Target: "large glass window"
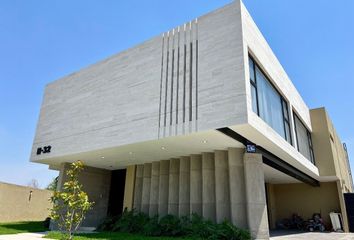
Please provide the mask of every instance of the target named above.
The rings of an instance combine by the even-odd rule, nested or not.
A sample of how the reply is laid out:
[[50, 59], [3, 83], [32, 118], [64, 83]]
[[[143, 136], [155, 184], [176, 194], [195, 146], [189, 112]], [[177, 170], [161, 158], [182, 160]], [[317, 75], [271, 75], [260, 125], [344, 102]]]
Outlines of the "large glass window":
[[296, 134], [297, 148], [299, 152], [313, 163], [314, 163], [314, 156], [312, 143], [311, 134], [299, 118], [294, 112], [294, 116], [295, 132]]
[[253, 111], [275, 130], [278, 133], [292, 145], [290, 126], [288, 106], [287, 102], [285, 100], [274, 87], [267, 78], [251, 57], [249, 57], [250, 79], [251, 87], [252, 103], [252, 107]]

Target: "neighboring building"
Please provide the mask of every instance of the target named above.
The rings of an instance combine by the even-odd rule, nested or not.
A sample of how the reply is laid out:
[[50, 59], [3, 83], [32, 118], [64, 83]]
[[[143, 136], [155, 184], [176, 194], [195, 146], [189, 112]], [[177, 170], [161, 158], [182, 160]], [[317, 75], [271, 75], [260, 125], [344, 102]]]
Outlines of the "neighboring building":
[[[348, 163], [339, 139], [323, 110], [309, 110], [240, 0], [235, 2], [167, 32], [144, 43], [47, 85], [44, 97], [30, 161], [47, 164], [52, 169], [60, 170], [59, 186], [63, 183], [68, 163], [82, 159], [88, 167], [81, 177], [83, 183], [95, 205], [84, 225], [96, 226], [108, 215], [120, 214], [123, 208], [135, 208], [151, 215], [164, 214], [186, 215], [194, 212], [217, 222], [228, 219], [238, 226], [250, 229], [254, 238], [267, 239], [269, 235], [269, 226], [274, 227], [277, 220], [290, 215], [295, 211], [307, 217], [312, 213], [320, 211], [328, 222], [328, 211], [345, 212], [342, 193], [353, 191]], [[295, 194], [297, 198], [288, 199]]]

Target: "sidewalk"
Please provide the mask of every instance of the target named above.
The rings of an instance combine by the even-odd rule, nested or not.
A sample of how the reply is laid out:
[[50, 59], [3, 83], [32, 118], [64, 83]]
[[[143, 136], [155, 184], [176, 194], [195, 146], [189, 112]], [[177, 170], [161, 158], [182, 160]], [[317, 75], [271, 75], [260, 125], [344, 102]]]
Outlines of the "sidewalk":
[[312, 232], [307, 232], [303, 233], [292, 233], [276, 236], [274, 236], [270, 237], [270, 240], [354, 240], [354, 233], [338, 233], [332, 232], [328, 233]]
[[[0, 235], [0, 240], [39, 240], [39, 239], [43, 240], [43, 236], [45, 236], [45, 233], [21, 233], [19, 234], [14, 234], [4, 235]], [[49, 238], [48, 240], [50, 240]]]

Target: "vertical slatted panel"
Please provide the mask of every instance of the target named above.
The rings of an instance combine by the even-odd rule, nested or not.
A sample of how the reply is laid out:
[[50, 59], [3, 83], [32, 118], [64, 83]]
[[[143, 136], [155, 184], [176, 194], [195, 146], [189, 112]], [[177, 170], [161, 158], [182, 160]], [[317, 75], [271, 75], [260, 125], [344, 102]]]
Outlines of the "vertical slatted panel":
[[168, 212], [168, 208], [169, 188], [169, 167], [170, 161], [168, 160], [163, 160], [161, 161], [160, 162], [160, 167], [159, 186], [159, 198], [158, 213], [161, 217], [162, 216], [166, 215]]
[[216, 217], [215, 191], [215, 161], [214, 154], [212, 153], [203, 153], [202, 156], [202, 177], [203, 207], [202, 211], [203, 217], [210, 220], [214, 222]]
[[221, 150], [217, 150], [213, 153], [194, 154], [189, 157], [182, 157], [178, 159], [166, 160], [141, 165], [137, 165], [136, 170], [134, 197], [134, 207], [138, 210], [149, 214], [150, 216], [171, 214], [181, 216], [185, 216], [192, 213], [196, 213], [212, 221], [220, 222], [226, 219], [231, 221], [239, 226], [247, 227], [247, 219], [245, 191], [244, 168], [243, 159], [244, 149], [231, 148], [227, 151]]
[[152, 164], [150, 163], [146, 163], [144, 164], [143, 175], [143, 181], [142, 194], [142, 198], [141, 203], [142, 201], [141, 207], [141, 211], [147, 214], [149, 214], [150, 199], [151, 177], [151, 170]]
[[202, 201], [203, 203], [202, 196], [202, 162], [201, 155], [191, 155], [191, 160], [190, 164], [191, 168], [190, 177], [190, 213], [195, 213], [199, 215], [202, 215]]
[[136, 177], [134, 191], [134, 199], [133, 208], [140, 212], [141, 209], [142, 192], [143, 184], [143, 172], [144, 166], [142, 165], [137, 165], [136, 170]]
[[179, 184], [180, 164], [180, 159], [171, 159], [170, 162], [169, 182], [169, 198], [168, 213], [174, 215], [178, 215], [179, 207]]
[[190, 157], [181, 157], [180, 160], [179, 191], [179, 216], [185, 216], [190, 214]]
[[229, 174], [228, 151], [223, 151], [217, 150], [219, 151], [215, 151], [215, 182], [216, 204], [216, 222], [220, 222], [226, 219], [230, 219], [230, 201]]
[[159, 184], [160, 166], [160, 162], [154, 162], [152, 163], [151, 180], [150, 200], [149, 215], [152, 217], [158, 214], [158, 210], [159, 192]]
[[159, 138], [192, 132], [197, 130], [196, 123], [198, 116], [198, 44], [198, 22], [195, 20], [162, 35], [161, 75], [160, 84], [159, 128], [158, 133]]

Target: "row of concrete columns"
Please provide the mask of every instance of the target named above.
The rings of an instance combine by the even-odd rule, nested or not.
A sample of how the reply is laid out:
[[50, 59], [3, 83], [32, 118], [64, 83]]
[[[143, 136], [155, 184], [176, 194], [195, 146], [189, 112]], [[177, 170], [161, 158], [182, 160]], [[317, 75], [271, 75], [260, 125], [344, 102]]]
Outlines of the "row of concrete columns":
[[213, 153], [203, 153], [199, 155], [194, 155], [169, 160], [165, 160], [137, 165], [136, 170], [133, 207], [137, 210], [153, 216], [157, 214], [161, 216], [168, 214], [183, 216], [196, 213], [206, 218], [216, 222], [220, 222], [226, 219], [231, 221], [236, 226], [250, 229], [253, 237], [257, 239], [268, 239], [268, 227], [263, 170], [261, 155], [255, 154], [244, 154], [244, 149], [235, 148], [231, 148], [226, 151], [218, 150]]

